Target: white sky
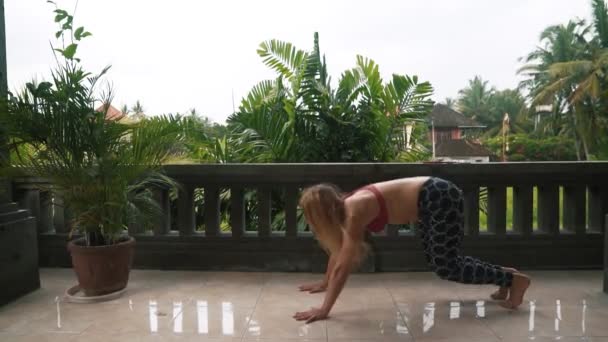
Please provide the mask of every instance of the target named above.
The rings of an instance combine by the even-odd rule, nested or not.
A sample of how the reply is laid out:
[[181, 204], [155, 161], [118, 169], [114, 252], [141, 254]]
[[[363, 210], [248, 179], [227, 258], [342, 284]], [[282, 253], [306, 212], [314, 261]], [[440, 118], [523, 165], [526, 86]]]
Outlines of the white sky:
[[[335, 82], [343, 71], [354, 66], [357, 53], [375, 59], [386, 80], [392, 73], [416, 75], [434, 85], [436, 102], [454, 96], [474, 75], [480, 75], [498, 88], [515, 87], [519, 81], [515, 71], [521, 64], [516, 60], [535, 48], [540, 33], [546, 26], [563, 23], [576, 17], [590, 17], [590, 0], [309, 0], [305, 1], [273, 0], [164, 0], [80, 0], [76, 15], [76, 26], [83, 25], [94, 34], [79, 47], [79, 54], [89, 71], [97, 71], [107, 65], [112, 65], [108, 78], [115, 87], [115, 107], [141, 100], [147, 114], [184, 112], [193, 107], [216, 122], [223, 122], [232, 111], [232, 91], [237, 105], [252, 86], [264, 79], [275, 78], [274, 73], [265, 67], [256, 52], [259, 43], [274, 38], [291, 42], [301, 49], [311, 50], [314, 32], [319, 31], [322, 52], [326, 54], [329, 70]], [[44, 0], [5, 0], [9, 86], [13, 91], [34, 77], [39, 79], [48, 76], [50, 67], [55, 65], [50, 46], [57, 28], [53, 20], [52, 6]], [[71, 12], [75, 0], [57, 0], [60, 6]]]

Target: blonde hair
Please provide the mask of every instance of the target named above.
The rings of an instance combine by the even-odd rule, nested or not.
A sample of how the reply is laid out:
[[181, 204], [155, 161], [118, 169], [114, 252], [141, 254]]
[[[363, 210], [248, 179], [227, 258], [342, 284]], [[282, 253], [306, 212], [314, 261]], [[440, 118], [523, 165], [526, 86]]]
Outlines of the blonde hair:
[[[338, 187], [332, 184], [324, 183], [309, 187], [304, 190], [300, 199], [300, 205], [304, 211], [305, 218], [311, 226], [318, 241], [328, 254], [339, 253], [342, 244], [346, 212], [344, 201], [344, 194]], [[362, 242], [360, 250], [355, 261], [358, 264], [367, 255], [369, 248], [365, 242]]]

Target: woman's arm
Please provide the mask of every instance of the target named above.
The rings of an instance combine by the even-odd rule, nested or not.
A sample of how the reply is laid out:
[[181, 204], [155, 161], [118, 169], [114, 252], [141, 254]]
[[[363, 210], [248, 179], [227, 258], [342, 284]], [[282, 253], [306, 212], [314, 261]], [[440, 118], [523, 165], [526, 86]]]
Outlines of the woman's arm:
[[304, 320], [308, 323], [318, 320], [327, 318], [331, 310], [343, 288], [352, 269], [356, 259], [360, 242], [355, 241], [351, 235], [345, 231], [342, 245], [339, 253], [335, 259], [335, 262], [329, 275], [329, 282], [324, 302], [320, 309], [314, 308], [308, 311], [295, 313], [294, 317], [298, 320]]
[[329, 285], [330, 278], [336, 263], [337, 256], [334, 254], [330, 254], [329, 257], [327, 268], [324, 280], [324, 283], [326, 287]]
[[336, 259], [335, 264], [330, 275], [327, 293], [323, 305], [320, 309], [326, 311], [328, 315], [344, 286], [352, 269], [357, 253], [358, 246], [348, 233], [344, 233], [343, 243], [339, 254]]

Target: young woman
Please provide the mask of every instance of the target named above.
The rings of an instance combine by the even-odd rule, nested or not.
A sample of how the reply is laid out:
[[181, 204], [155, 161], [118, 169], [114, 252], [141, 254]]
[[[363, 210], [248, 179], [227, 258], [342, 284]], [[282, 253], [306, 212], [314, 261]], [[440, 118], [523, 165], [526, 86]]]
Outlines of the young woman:
[[418, 221], [417, 229], [420, 236], [428, 264], [435, 273], [442, 279], [468, 284], [496, 284], [500, 289], [490, 296], [496, 300], [501, 300], [500, 305], [506, 308], [515, 309], [522, 303], [525, 292], [530, 284], [530, 278], [514, 269], [490, 264], [468, 256], [462, 256], [460, 249], [463, 236], [463, 202], [462, 191], [451, 182], [436, 177], [415, 177], [398, 179], [365, 186], [347, 195], [331, 184], [319, 184], [306, 189], [301, 196], [300, 204], [304, 211], [305, 217], [317, 239], [330, 255], [326, 276], [324, 280], [318, 283], [300, 286], [300, 290], [313, 293], [327, 290], [323, 306], [294, 314], [295, 319], [310, 322], [327, 318], [345, 283], [349, 274], [365, 256], [368, 248], [364, 241], [365, 231], [380, 232], [387, 224], [403, 224]]

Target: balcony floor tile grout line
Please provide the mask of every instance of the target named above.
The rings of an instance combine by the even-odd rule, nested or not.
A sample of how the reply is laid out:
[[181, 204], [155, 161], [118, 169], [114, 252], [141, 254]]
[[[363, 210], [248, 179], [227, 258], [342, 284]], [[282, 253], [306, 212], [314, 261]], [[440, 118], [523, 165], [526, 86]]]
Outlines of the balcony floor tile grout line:
[[410, 336], [413, 342], [414, 340], [415, 342], [415, 338], [413, 334], [413, 331], [408, 324], [407, 320], [404, 318], [406, 317], [399, 307], [399, 306], [392, 293], [386, 286], [387, 285], [383, 285], [384, 290], [387, 292], [390, 297], [394, 307], [397, 311], [399, 314], [400, 318], [403, 322], [408, 330]]
[[[246, 340], [246, 336], [252, 319], [256, 311], [258, 303], [260, 300], [264, 290], [268, 283], [270, 276], [264, 275], [264, 281], [262, 286], [261, 286], [259, 291], [255, 302], [252, 308], [244, 330], [241, 336], [240, 341], [243, 342]], [[258, 337], [259, 340], [262, 337]]]

